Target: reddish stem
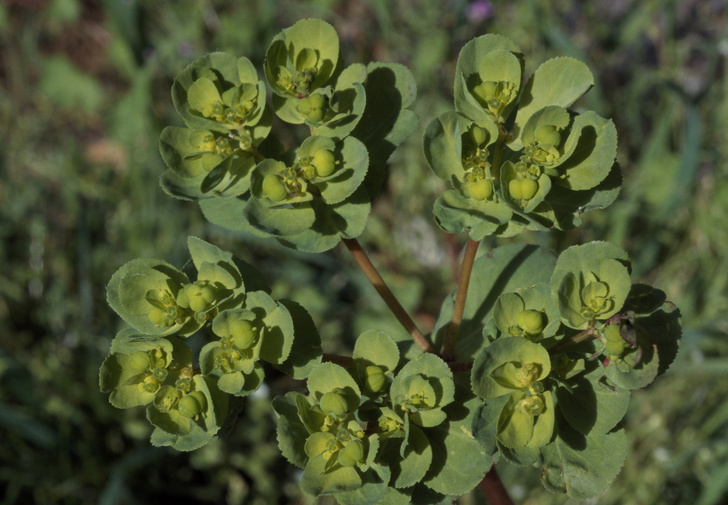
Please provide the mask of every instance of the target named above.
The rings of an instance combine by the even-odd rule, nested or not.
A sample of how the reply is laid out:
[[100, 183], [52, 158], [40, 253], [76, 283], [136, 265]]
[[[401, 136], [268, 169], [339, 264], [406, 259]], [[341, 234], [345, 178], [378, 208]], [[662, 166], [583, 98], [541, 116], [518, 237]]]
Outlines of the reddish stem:
[[447, 361], [451, 360], [454, 355], [454, 348], [462, 321], [472, 269], [479, 244], [479, 242], [470, 239], [466, 247], [460, 272], [457, 291], [453, 309], [453, 313], [447, 335], [443, 344], [442, 357]]
[[484, 476], [479, 485], [480, 489], [484, 494], [490, 505], [514, 505], [508, 494], [508, 493], [499, 476], [496, 471], [495, 466], [493, 466]]
[[338, 355], [334, 354], [324, 353], [322, 358], [322, 362], [331, 362], [339, 365], [345, 368], [349, 367], [353, 365], [353, 357]]
[[417, 345], [425, 352], [435, 353], [435, 350], [432, 344], [425, 338], [412, 319], [396, 298], [390, 289], [386, 284], [356, 239], [343, 239], [344, 243], [347, 247], [360, 268], [366, 276], [398, 320], [408, 332]]

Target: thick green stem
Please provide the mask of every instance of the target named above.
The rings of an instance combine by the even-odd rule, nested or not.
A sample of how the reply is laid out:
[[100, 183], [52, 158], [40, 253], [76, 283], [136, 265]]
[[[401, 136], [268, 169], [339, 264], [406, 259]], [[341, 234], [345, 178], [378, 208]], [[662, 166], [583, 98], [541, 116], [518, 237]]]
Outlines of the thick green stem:
[[353, 258], [398, 320], [408, 332], [417, 345], [425, 352], [435, 353], [435, 350], [432, 344], [425, 338], [412, 319], [393, 294], [367, 256], [356, 239], [343, 239], [344, 243], [352, 254]]
[[514, 505], [496, 471], [496, 470], [494, 465], [485, 475], [479, 485], [480, 489], [484, 494], [490, 505]]
[[454, 348], [462, 321], [472, 269], [479, 244], [479, 242], [470, 239], [466, 247], [460, 272], [457, 291], [450, 325], [442, 349], [442, 357], [447, 361], [451, 360], [454, 355]]

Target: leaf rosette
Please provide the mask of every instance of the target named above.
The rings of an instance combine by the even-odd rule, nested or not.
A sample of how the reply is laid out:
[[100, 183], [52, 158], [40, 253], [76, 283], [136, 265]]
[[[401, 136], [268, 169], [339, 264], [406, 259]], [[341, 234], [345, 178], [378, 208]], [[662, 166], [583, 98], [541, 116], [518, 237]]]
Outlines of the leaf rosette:
[[522, 391], [511, 394], [499, 417], [497, 438], [499, 443], [509, 449], [526, 448], [535, 449], [547, 445], [553, 437], [555, 426], [555, 414], [553, 397], [551, 391], [545, 391], [538, 393], [533, 393]]
[[354, 127], [364, 108], [364, 92], [361, 84], [367, 76], [361, 65], [352, 66], [345, 70], [346, 74], [338, 83], [337, 78], [342, 74], [343, 62], [340, 56], [338, 35], [333, 27], [323, 21], [315, 19], [303, 19], [279, 33], [273, 40], [266, 53], [265, 76], [273, 92], [273, 106], [278, 116], [285, 121], [296, 124], [305, 123], [313, 127], [329, 124], [335, 129], [338, 123], [346, 123], [349, 132]]
[[206, 55], [190, 64], [175, 79], [172, 89], [172, 97], [176, 109], [188, 127], [215, 131], [220, 133], [240, 136], [243, 128], [251, 128], [262, 123], [260, 133], [250, 136], [259, 142], [266, 137], [270, 127], [270, 117], [266, 117], [266, 91], [264, 82], [258, 78], [257, 70], [247, 58], [234, 56], [223, 52], [214, 52]]
[[357, 420], [355, 414], [362, 400], [359, 386], [347, 370], [333, 363], [323, 363], [313, 368], [308, 378], [309, 397], [294, 392], [275, 399], [273, 405], [278, 415], [278, 439], [283, 454], [293, 463], [304, 468], [301, 483], [302, 490], [315, 496], [339, 493], [359, 489], [364, 483], [378, 445], [378, 437], [365, 435], [366, 426]]
[[361, 118], [364, 112], [366, 104], [366, 95], [363, 83], [367, 80], [367, 70], [363, 64], [353, 64], [344, 69], [331, 84], [316, 90], [304, 97], [286, 98], [274, 95], [273, 102], [277, 116], [288, 123], [297, 124], [305, 124], [311, 129], [313, 134], [339, 139], [343, 138], [350, 134]]
[[101, 391], [110, 393], [109, 401], [118, 408], [127, 408], [146, 405], [147, 418], [155, 427], [151, 440], [153, 445], [170, 445], [179, 450], [194, 450], [209, 442], [218, 430], [227, 409], [227, 396], [209, 388], [206, 378], [192, 369], [192, 351], [183, 341], [174, 337], [157, 337], [141, 334], [130, 328], [119, 333], [112, 342], [110, 355], [104, 360], [99, 373], [99, 384]]
[[510, 449], [528, 448], [536, 449], [547, 444], [553, 435], [555, 423], [554, 403], [551, 391], [545, 390], [544, 383], [551, 370], [551, 361], [548, 353], [544, 347], [523, 338], [501, 338], [496, 340], [487, 347], [476, 357], [471, 374], [472, 391], [487, 403], [500, 397], [509, 396], [504, 404], [496, 402], [499, 412], [492, 412], [498, 416], [496, 431], [497, 442]]
[[323, 86], [335, 75], [340, 56], [338, 35], [333, 27], [324, 21], [316, 19], [304, 19], [281, 31], [273, 40], [266, 53], [265, 76], [273, 92], [282, 97], [302, 97]]

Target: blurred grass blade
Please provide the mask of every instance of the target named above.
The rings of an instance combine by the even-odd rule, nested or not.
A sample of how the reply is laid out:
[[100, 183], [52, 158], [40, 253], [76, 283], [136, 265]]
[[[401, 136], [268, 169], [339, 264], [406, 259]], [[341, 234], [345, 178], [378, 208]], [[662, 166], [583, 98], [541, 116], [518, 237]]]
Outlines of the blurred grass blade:
[[[57, 442], [57, 438], [53, 431], [44, 425], [20, 411], [4, 403], [0, 403], [0, 426], [6, 429], [10, 432], [15, 432], [23, 438], [43, 449], [49, 449], [55, 446]], [[5, 434], [2, 438], [7, 438], [9, 434]]]

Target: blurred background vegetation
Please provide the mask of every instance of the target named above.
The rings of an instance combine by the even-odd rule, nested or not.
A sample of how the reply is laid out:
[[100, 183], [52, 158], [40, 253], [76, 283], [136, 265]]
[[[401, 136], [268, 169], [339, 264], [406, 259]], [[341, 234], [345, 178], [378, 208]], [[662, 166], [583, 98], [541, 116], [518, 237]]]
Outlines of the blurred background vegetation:
[[[0, 416], [0, 502], [4, 504], [135, 504], [160, 502], [234, 504], [314, 503], [298, 491], [295, 470], [278, 456], [269, 398], [292, 385], [276, 377], [258, 394], [249, 399], [233, 434], [189, 455], [150, 447], [143, 409], [115, 410], [98, 390], [98, 369], [121, 322], [105, 303], [105, 283], [121, 264], [138, 256], [154, 256], [180, 266], [187, 261], [186, 235], [203, 237], [257, 265], [271, 280], [276, 296], [296, 299], [314, 315], [327, 352], [346, 352], [354, 335], [373, 325], [399, 331], [343, 249], [320, 255], [295, 254], [270, 242], [227, 232], [205, 223], [196, 205], [166, 198], [156, 182], [164, 167], [156, 145], [162, 127], [179, 123], [169, 93], [173, 77], [192, 60], [213, 49], [248, 57], [260, 68], [270, 38], [302, 17], [322, 17], [338, 29], [346, 62], [393, 61], [409, 65], [418, 81], [420, 128], [392, 157], [387, 192], [377, 201], [362, 241], [424, 329], [431, 325], [442, 298], [453, 288], [457, 257], [465, 237], [446, 236], [434, 226], [430, 206], [445, 186], [427, 170], [421, 150], [421, 132], [432, 118], [451, 107], [453, 69], [461, 46], [474, 36], [490, 32], [508, 35], [522, 46], [528, 73], [550, 56], [565, 54], [585, 60], [597, 77], [597, 85], [580, 104], [614, 120], [619, 130], [624, 189], [611, 209], [587, 215], [584, 226], [567, 234], [521, 237], [559, 249], [588, 240], [608, 238], [628, 250], [634, 262], [634, 279], [661, 287], [682, 310], [684, 331], [681, 353], [670, 371], [648, 390], [635, 393], [625, 423], [633, 446], [623, 470], [606, 494], [590, 502], [602, 504], [720, 504], [728, 501], [728, 100], [728, 25], [726, 0], [509, 1], [505, 0], [244, 0], [3, 0], [0, 4]], [[517, 504], [572, 503], [543, 491], [537, 471], [501, 464], [498, 469]], [[485, 503], [478, 490], [459, 503]]]

